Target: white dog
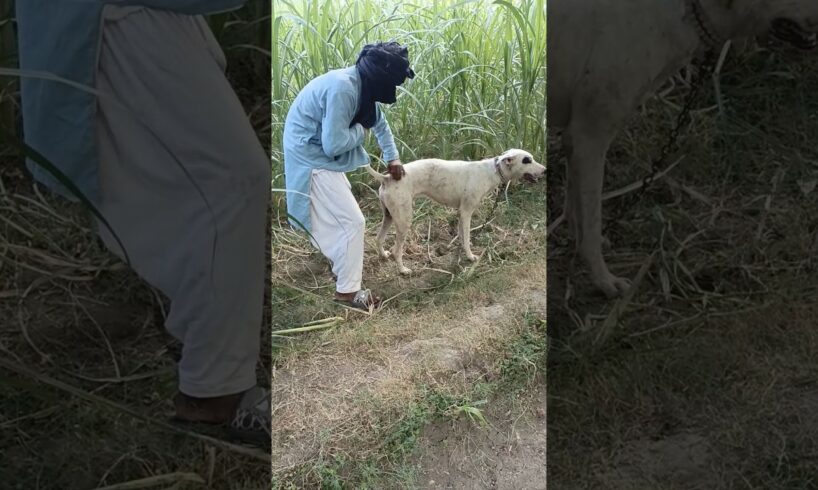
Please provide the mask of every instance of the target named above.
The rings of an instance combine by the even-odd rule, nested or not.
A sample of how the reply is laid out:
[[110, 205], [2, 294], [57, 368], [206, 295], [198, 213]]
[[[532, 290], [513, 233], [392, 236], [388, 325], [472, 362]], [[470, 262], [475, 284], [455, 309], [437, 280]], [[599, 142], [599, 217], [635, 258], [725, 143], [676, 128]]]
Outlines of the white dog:
[[610, 274], [601, 251], [602, 196], [605, 159], [609, 145], [628, 118], [647, 97], [706, 48], [717, 53], [726, 40], [738, 40], [771, 34], [799, 48], [810, 49], [816, 45], [815, 31], [818, 26], [818, 0], [554, 0], [549, 2], [547, 40], [548, 50], [547, 111], [550, 127], [563, 129], [563, 147], [568, 157], [566, 198], [563, 213], [573, 232], [580, 255], [588, 265], [594, 285], [611, 298], [623, 294], [630, 286], [628, 280]]
[[403, 265], [402, 259], [403, 245], [412, 223], [414, 198], [419, 195], [425, 196], [443, 205], [459, 209], [458, 235], [467, 258], [472, 261], [477, 260], [470, 247], [471, 218], [482, 200], [490, 191], [507, 182], [523, 180], [535, 183], [545, 172], [545, 167], [535, 161], [531, 153], [518, 149], [510, 149], [500, 156], [475, 162], [461, 161], [447, 161], [439, 159], [423, 159], [404, 164], [405, 175], [398, 181], [367, 166], [367, 170], [381, 185], [379, 189], [379, 200], [384, 216], [381, 228], [377, 238], [377, 247], [380, 257], [387, 258], [391, 255], [382, 246], [391, 224], [395, 223], [396, 239], [392, 252], [401, 274], [411, 274], [411, 270]]

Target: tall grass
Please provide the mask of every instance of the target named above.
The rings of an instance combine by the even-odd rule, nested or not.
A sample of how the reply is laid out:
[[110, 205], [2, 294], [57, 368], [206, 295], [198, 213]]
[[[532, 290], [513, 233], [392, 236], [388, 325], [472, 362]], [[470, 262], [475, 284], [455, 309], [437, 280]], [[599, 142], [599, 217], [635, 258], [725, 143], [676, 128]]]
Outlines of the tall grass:
[[[521, 147], [541, 156], [545, 149], [545, 73], [546, 23], [545, 0], [468, 0], [457, 2], [450, 0], [419, 0], [412, 2], [400, 0], [273, 0], [272, 15], [272, 143], [274, 164], [282, 161], [281, 138], [287, 110], [301, 88], [313, 78], [330, 70], [353, 64], [360, 50], [367, 42], [394, 40], [409, 46], [410, 59], [417, 76], [400, 87], [397, 102], [385, 110], [404, 161], [431, 156], [447, 158], [477, 158], [494, 155], [509, 147]], [[366, 147], [377, 157], [379, 152], [372, 137]], [[284, 168], [279, 164], [277, 180]]]

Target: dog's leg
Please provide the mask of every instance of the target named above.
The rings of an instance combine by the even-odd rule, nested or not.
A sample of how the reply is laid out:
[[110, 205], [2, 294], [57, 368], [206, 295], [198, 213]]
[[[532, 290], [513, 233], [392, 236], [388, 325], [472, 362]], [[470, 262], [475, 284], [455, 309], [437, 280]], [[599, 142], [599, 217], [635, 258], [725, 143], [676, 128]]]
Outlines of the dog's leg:
[[384, 243], [389, 229], [393, 221], [391, 214], [381, 201], [379, 200], [380, 207], [383, 213], [383, 219], [380, 230], [377, 236], [376, 245], [379, 256], [385, 259], [389, 259], [390, 253], [384, 249]]
[[390, 214], [396, 230], [395, 238], [395, 242], [392, 249], [392, 256], [394, 257], [400, 273], [406, 275], [412, 273], [412, 270], [406, 267], [403, 263], [402, 258], [405, 239], [411, 229], [412, 211], [412, 205], [411, 196], [405, 196], [410, 201], [406, 202], [395, 202], [401, 199], [395, 198], [388, 202]]
[[580, 255], [588, 265], [594, 285], [610, 298], [624, 294], [630, 286], [629, 281], [611, 274], [602, 255], [602, 216], [601, 201], [604, 177], [605, 156], [612, 137], [595, 125], [578, 125], [571, 127], [573, 147], [568, 169], [571, 183], [569, 198], [569, 207], [573, 209], [576, 220], [575, 227], [578, 238], [577, 244]]
[[410, 223], [406, 221], [395, 220], [395, 226], [396, 230], [395, 243], [392, 250], [392, 254], [398, 267], [400, 273], [406, 275], [411, 274], [413, 271], [404, 265], [402, 259], [404, 243], [410, 229]]
[[[562, 218], [565, 222], [570, 237], [578, 244], [580, 240], [576, 223], [575, 209], [569, 196], [578, 194], [575, 188], [576, 184], [571, 177], [570, 165], [566, 165], [566, 175], [564, 203]], [[566, 155], [566, 160], [570, 163], [573, 150], [569, 132], [564, 132], [562, 141], [563, 150]], [[607, 237], [602, 234], [601, 241], [603, 249], [611, 249], [611, 244]]]
[[460, 209], [459, 229], [459, 233], [462, 244], [463, 251], [468, 259], [473, 262], [479, 258], [472, 253], [470, 246], [470, 234], [471, 218], [474, 211], [471, 210]]

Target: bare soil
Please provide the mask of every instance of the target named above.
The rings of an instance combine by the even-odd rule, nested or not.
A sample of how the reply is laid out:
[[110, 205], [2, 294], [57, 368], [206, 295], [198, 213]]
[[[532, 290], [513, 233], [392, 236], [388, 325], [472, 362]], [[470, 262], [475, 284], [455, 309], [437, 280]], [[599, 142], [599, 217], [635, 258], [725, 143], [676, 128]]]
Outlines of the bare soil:
[[423, 430], [417, 459], [422, 469], [418, 481], [419, 487], [429, 489], [441, 489], [546, 490], [546, 392], [544, 380], [538, 379], [516, 399], [500, 399], [485, 414], [491, 425], [485, 428], [468, 419], [435, 422]]

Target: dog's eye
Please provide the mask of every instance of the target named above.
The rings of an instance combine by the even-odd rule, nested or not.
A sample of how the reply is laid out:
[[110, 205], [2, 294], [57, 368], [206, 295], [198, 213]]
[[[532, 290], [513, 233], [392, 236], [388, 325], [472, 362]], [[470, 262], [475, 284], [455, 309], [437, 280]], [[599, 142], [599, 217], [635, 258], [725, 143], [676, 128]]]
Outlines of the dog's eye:
[[523, 164], [528, 164], [532, 163], [532, 162], [531, 158], [527, 157], [524, 157], [522, 161]]

